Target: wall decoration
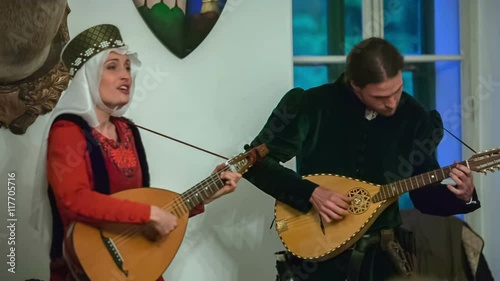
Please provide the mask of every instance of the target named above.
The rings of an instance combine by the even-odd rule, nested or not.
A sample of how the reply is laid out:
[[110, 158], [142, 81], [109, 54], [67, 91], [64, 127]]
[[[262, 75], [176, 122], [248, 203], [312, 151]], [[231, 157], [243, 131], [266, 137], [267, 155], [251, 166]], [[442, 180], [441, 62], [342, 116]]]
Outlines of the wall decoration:
[[30, 125], [34, 123], [38, 116], [50, 112], [55, 106], [62, 92], [66, 89], [69, 82], [69, 76], [67, 71], [60, 60], [60, 52], [69, 39], [69, 34], [67, 26], [67, 16], [70, 11], [66, 0], [48, 0], [44, 1], [34, 0], [2, 0], [0, 4], [0, 62], [0, 128], [8, 128], [12, 133], [20, 135], [24, 134]]
[[134, 0], [135, 6], [149, 28], [162, 44], [178, 57], [182, 59], [195, 50], [207, 36], [215, 25], [225, 5], [227, 0]]

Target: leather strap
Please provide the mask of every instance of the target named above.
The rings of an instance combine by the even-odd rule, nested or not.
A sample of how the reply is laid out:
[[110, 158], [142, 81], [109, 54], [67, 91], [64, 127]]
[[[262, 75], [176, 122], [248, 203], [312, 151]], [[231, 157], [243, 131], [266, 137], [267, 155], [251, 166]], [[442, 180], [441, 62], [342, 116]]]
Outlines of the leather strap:
[[375, 233], [365, 235], [356, 243], [354, 247], [350, 258], [348, 272], [347, 281], [359, 281], [359, 275], [362, 263], [366, 252], [371, 246], [376, 244], [380, 242], [380, 233], [374, 232]]

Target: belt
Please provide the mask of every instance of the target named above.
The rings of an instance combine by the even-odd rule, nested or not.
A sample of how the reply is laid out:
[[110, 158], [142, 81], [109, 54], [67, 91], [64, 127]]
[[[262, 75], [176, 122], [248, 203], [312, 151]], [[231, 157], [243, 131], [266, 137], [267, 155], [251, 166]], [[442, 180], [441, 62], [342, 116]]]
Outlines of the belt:
[[[408, 245], [412, 241], [405, 241], [405, 250], [398, 241], [402, 230], [400, 228], [397, 236], [394, 229], [384, 229], [365, 235], [351, 248], [352, 252], [349, 263], [347, 281], [356, 281], [359, 279], [359, 275], [362, 263], [367, 250], [373, 245], [378, 243], [382, 250], [386, 252], [389, 258], [395, 267], [395, 270], [402, 275], [409, 276], [416, 272], [416, 258], [414, 252], [413, 246]], [[404, 240], [409, 240], [407, 236]], [[411, 247], [410, 251], [407, 250]]]
[[[354, 245], [347, 250], [351, 252], [350, 257], [346, 257], [349, 261], [347, 268], [347, 277], [346, 281], [356, 281], [360, 280], [360, 273], [362, 264], [366, 254], [369, 249], [378, 244], [382, 250], [388, 253], [391, 260], [400, 272], [409, 275], [413, 268], [413, 260], [412, 256], [404, 251], [398, 243], [400, 230], [396, 231], [393, 229], [384, 229], [363, 235]], [[293, 271], [290, 265], [295, 258], [287, 251], [276, 252], [278, 278], [276, 279], [281, 281], [285, 280], [287, 281], [296, 280], [297, 277]]]

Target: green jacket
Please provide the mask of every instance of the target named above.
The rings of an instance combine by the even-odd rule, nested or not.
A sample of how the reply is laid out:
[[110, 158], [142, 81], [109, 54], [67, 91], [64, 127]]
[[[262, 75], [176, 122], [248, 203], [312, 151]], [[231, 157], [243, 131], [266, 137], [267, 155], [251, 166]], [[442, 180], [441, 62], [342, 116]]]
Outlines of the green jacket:
[[[397, 111], [392, 117], [378, 116], [370, 121], [365, 118], [365, 106], [344, 82], [343, 75], [336, 82], [307, 90], [296, 88], [287, 92], [273, 111], [257, 137], [251, 142], [250, 148], [265, 143], [269, 150], [269, 154], [250, 169], [244, 177], [262, 191], [300, 211], [307, 212], [312, 206], [309, 199], [317, 184], [301, 178], [306, 175], [320, 173], [338, 174], [377, 184], [384, 184], [440, 168], [436, 158], [436, 148], [443, 136], [443, 125], [440, 115], [435, 111], [428, 111], [411, 96], [403, 92]], [[473, 196], [477, 204], [468, 204], [451, 193], [445, 185], [436, 184], [411, 191], [410, 196], [415, 207], [423, 213], [444, 216], [471, 212], [481, 207], [475, 191]], [[398, 203], [396, 201], [380, 215], [368, 231], [384, 228], [394, 228], [402, 224]], [[281, 165], [296, 156], [297, 173]]]

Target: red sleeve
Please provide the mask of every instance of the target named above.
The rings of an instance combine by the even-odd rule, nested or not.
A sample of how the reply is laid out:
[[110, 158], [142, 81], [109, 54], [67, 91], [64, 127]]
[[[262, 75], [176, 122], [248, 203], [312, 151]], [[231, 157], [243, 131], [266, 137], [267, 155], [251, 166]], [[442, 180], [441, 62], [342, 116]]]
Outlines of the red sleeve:
[[93, 191], [91, 187], [91, 175], [89, 175], [89, 155], [87, 151], [85, 138], [79, 127], [70, 122], [64, 121], [58, 121], [51, 129], [49, 137], [47, 156], [47, 174], [49, 182], [53, 190], [61, 213], [68, 219], [90, 223], [107, 222], [136, 223], [145, 223], [149, 221], [150, 213], [150, 205], [119, 199]]
[[204, 209], [204, 205], [205, 204], [201, 203], [199, 204], [192, 209], [189, 214], [189, 217], [191, 217], [195, 216], [204, 212], [205, 208]]

